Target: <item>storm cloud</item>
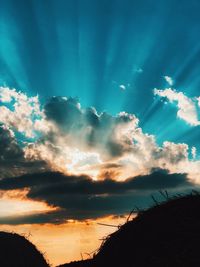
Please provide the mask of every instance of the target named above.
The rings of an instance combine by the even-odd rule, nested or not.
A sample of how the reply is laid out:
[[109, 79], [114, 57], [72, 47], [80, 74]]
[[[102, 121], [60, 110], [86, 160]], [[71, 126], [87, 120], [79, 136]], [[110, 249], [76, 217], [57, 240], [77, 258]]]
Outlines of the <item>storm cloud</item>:
[[[183, 188], [185, 189], [191, 186], [185, 174], [170, 174], [164, 170], [156, 170], [148, 175], [134, 177], [130, 178], [123, 182], [119, 182], [105, 177], [105, 179], [101, 181], [95, 181], [86, 175], [78, 176], [69, 176], [56, 172], [48, 172], [25, 175], [19, 177], [0, 179], [0, 190], [5, 191], [28, 188], [27, 198], [31, 200], [43, 201], [44, 202], [51, 206], [58, 207], [59, 211], [50, 212], [38, 216], [32, 215], [29, 220], [33, 219], [33, 223], [36, 220], [46, 222], [50, 221], [55, 222], [63, 221], [69, 219], [87, 219], [114, 213], [119, 213], [117, 214], [128, 212], [137, 204], [142, 201], [148, 203], [147, 196], [153, 192], [160, 190], [170, 190]], [[27, 221], [28, 217], [23, 219]]]

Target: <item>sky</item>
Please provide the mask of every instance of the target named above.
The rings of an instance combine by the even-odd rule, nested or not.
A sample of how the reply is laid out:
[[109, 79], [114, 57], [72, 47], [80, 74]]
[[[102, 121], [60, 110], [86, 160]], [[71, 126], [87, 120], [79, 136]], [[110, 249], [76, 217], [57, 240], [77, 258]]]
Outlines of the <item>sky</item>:
[[[98, 238], [109, 231], [97, 223], [105, 221], [116, 225], [126, 220], [126, 216], [134, 207], [145, 208], [152, 204], [152, 194], [162, 201], [162, 195], [158, 192], [166, 190], [171, 194], [184, 193], [199, 189], [200, 181], [200, 78], [199, 73], [200, 61], [199, 20], [200, 4], [198, 0], [185, 1], [169, 0], [108, 0], [0, 0], [0, 202], [0, 229], [15, 230], [20, 233], [31, 234], [30, 238], [43, 250], [47, 252], [47, 257], [53, 265], [80, 258], [81, 253], [95, 250], [99, 244]], [[53, 239], [57, 245], [53, 253], [50, 245]], [[72, 243], [69, 250], [64, 246], [63, 242]], [[65, 242], [62, 236], [64, 230], [66, 234]]]

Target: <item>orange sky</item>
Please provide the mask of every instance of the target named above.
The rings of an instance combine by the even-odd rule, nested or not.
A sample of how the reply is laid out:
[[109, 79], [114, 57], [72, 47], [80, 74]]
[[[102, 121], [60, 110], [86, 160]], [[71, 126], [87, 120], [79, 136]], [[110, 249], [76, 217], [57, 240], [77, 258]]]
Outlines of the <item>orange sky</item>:
[[[88, 253], [94, 252], [101, 244], [101, 239], [117, 229], [117, 227], [111, 227], [100, 225], [98, 224], [101, 223], [109, 224], [118, 226], [126, 221], [126, 217], [107, 216], [102, 218], [92, 220], [81, 221], [69, 220], [65, 223], [57, 225], [51, 224], [32, 224], [10, 225], [0, 225], [0, 231], [13, 231], [26, 236], [45, 254], [46, 258], [52, 266], [55, 266], [64, 263], [76, 260], [80, 260], [82, 258], [88, 258]], [[17, 216], [25, 216], [33, 214], [39, 214], [44, 212], [56, 210], [58, 208], [49, 206], [45, 202], [29, 200], [26, 196], [28, 190], [9, 190], [5, 192], [0, 190], [0, 207], [1, 213], [0, 218], [10, 218], [10, 221]]]
[[88, 257], [87, 253], [90, 253], [94, 251], [99, 247], [101, 243], [100, 239], [104, 237], [108, 234], [118, 229], [114, 227], [109, 227], [100, 225], [97, 223], [104, 223], [117, 225], [122, 224], [126, 221], [126, 218], [114, 217], [110, 216], [94, 220], [88, 220], [83, 222], [77, 221], [69, 221], [68, 223], [57, 225], [47, 224], [39, 225], [35, 224], [19, 225], [14, 226], [12, 225], [1, 225], [0, 228], [1, 231], [14, 231], [20, 234], [24, 235], [29, 236], [29, 240], [35, 244], [41, 251], [45, 253], [46, 258], [53, 267], [57, 265], [75, 260], [81, 260], [81, 254], [84, 259]]

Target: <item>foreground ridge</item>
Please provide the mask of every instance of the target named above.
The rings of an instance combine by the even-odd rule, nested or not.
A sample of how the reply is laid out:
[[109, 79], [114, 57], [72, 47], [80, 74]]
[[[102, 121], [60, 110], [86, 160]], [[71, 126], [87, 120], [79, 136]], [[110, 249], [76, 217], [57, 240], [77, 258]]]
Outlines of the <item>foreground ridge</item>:
[[0, 266], [3, 267], [49, 267], [44, 257], [34, 245], [28, 240], [23, 236], [17, 235], [19, 234], [14, 233], [2, 232], [1, 230], [0, 235]]
[[61, 265], [63, 267], [104, 267], [102, 266], [108, 267], [112, 266], [117, 267], [145, 267], [149, 266], [158, 267], [174, 267], [180, 266], [181, 267], [200, 266], [200, 256], [199, 252], [200, 234], [199, 228], [200, 224], [200, 196], [198, 192], [194, 191], [188, 195], [181, 195], [170, 198], [167, 196], [166, 201], [159, 203], [155, 200], [155, 205], [146, 210], [140, 211], [135, 218], [127, 222], [107, 238], [100, 248], [97, 254], [90, 260]]

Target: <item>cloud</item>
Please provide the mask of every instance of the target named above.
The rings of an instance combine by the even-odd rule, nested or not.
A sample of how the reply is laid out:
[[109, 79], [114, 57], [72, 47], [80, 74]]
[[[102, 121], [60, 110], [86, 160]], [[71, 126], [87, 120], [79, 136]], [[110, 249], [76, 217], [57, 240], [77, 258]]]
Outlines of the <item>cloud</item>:
[[[1, 173], [0, 190], [9, 194], [12, 190], [27, 190], [27, 198], [31, 201], [38, 201], [59, 209], [46, 211], [41, 214], [32, 214], [14, 217], [0, 218], [0, 223], [12, 221], [12, 223], [42, 222], [61, 222], [67, 218], [79, 219], [92, 218], [109, 214], [129, 212], [132, 206], [137, 203], [149, 203], [147, 199], [150, 193], [162, 189], [178, 190], [182, 188], [186, 188], [200, 183], [199, 174], [200, 162], [194, 158], [196, 151], [183, 143], [175, 143], [167, 141], [160, 145], [157, 144], [155, 136], [144, 132], [139, 123], [139, 119], [133, 114], [121, 112], [114, 116], [104, 112], [98, 113], [94, 107], [83, 108], [77, 99], [64, 97], [52, 97], [44, 105], [40, 104], [38, 97], [33, 98], [13, 89], [1, 88], [1, 103], [0, 108], [4, 108], [9, 115], [9, 117], [0, 114], [0, 120], [2, 124], [0, 128], [0, 167]], [[27, 111], [25, 115], [23, 111], [24, 106]]]
[[48, 102], [44, 108], [44, 112], [46, 121], [51, 123], [53, 122], [55, 126], [37, 142], [28, 145], [25, 149], [25, 154], [27, 159], [41, 159], [47, 161], [53, 170], [58, 170], [64, 172], [70, 172], [75, 174], [86, 173], [90, 175], [94, 178], [102, 177], [102, 175], [105, 171], [103, 166], [106, 164], [116, 164], [121, 166], [116, 173], [116, 179], [126, 179], [130, 171], [136, 175], [142, 173], [148, 173], [151, 168], [167, 168], [178, 171], [179, 163], [186, 163], [188, 154], [187, 155], [188, 146], [184, 144], [176, 144], [169, 142], [163, 143], [162, 147], [157, 146], [154, 136], [143, 133], [142, 129], [138, 126], [139, 120], [132, 114], [122, 112], [113, 117], [105, 112], [98, 114], [94, 108], [82, 109], [77, 99], [54, 97]]
[[[139, 127], [139, 119], [133, 114], [129, 114], [125, 112], [121, 112], [114, 116], [104, 112], [98, 113], [94, 107], [82, 108], [78, 100], [74, 98], [58, 97], [53, 97], [42, 107], [39, 101], [39, 98], [29, 97], [23, 93], [18, 92], [14, 89], [5, 88], [1, 88], [1, 108], [6, 108], [11, 116], [4, 121], [0, 112], [0, 120], [2, 119], [4, 127], [15, 133], [23, 135], [21, 144], [15, 139], [16, 144], [22, 153], [21, 158], [15, 170], [21, 171], [21, 173], [32, 173], [34, 169], [40, 171], [48, 170], [53, 171], [59, 171], [67, 174], [78, 175], [85, 174], [90, 176], [93, 180], [103, 179], [105, 175], [111, 175], [112, 179], [124, 181], [130, 176], [130, 172], [134, 176], [150, 173], [152, 168], [163, 168], [175, 173], [189, 172], [190, 176], [194, 176], [192, 171], [191, 164], [195, 165], [195, 176], [199, 167], [199, 161], [191, 162], [188, 156], [189, 147], [185, 144], [177, 144], [165, 141], [161, 146], [157, 145], [155, 136], [144, 133], [141, 127]], [[13, 171], [13, 175], [17, 175], [13, 168], [8, 163], [7, 170]], [[28, 111], [24, 115], [23, 109], [24, 105]], [[20, 123], [15, 123], [14, 117], [16, 117]], [[27, 135], [36, 137], [27, 139]], [[20, 124], [25, 125], [22, 131]]]
[[133, 69], [133, 72], [139, 73], [139, 74], [143, 73], [143, 69], [139, 67], [135, 66]]
[[177, 118], [178, 117], [188, 123], [189, 125], [194, 126], [199, 126], [200, 124], [200, 122], [198, 118], [197, 101], [197, 98], [191, 98], [187, 97], [184, 93], [180, 92], [177, 92], [177, 91], [170, 88], [168, 88], [163, 90], [155, 89], [154, 90], [154, 95], [159, 95], [157, 96], [163, 97], [169, 100], [170, 103], [176, 102], [178, 110], [177, 114]]
[[45, 162], [41, 160], [36, 160], [32, 161], [30, 160], [26, 161], [23, 147], [18, 144], [17, 140], [13, 131], [6, 126], [4, 125], [0, 125], [0, 178], [11, 176], [21, 175], [28, 172], [32, 173], [35, 169], [44, 171], [48, 169]]
[[14, 134], [10, 129], [3, 125], [1, 125], [0, 128], [0, 163], [6, 164], [7, 162], [11, 162], [20, 160], [23, 156], [23, 152], [22, 150], [17, 143], [15, 139]]
[[[57, 165], [57, 170], [65, 169], [74, 167], [78, 168], [83, 166], [85, 161], [85, 166], [119, 158], [128, 153], [132, 150], [132, 134], [138, 127], [138, 120], [134, 115], [123, 112], [120, 113], [115, 116], [112, 116], [105, 112], [98, 114], [94, 107], [83, 109], [76, 99], [59, 97], [53, 97], [44, 107], [45, 121], [50, 125], [54, 125], [36, 142], [30, 143], [25, 149], [26, 158], [34, 158], [48, 160], [55, 170]], [[139, 138], [139, 133], [136, 134]]]
[[0, 172], [1, 170], [0, 177], [9, 176], [13, 174], [20, 174], [18, 171], [18, 167], [22, 165], [23, 159], [24, 154], [23, 151], [18, 144], [12, 131], [4, 125], [0, 125]]
[[196, 147], [193, 146], [191, 149], [191, 154], [193, 159], [195, 159], [197, 154], [197, 150]]
[[164, 76], [165, 81], [171, 86], [172, 86], [174, 82], [172, 78], [169, 76]]
[[127, 90], [126, 89], [126, 86], [122, 84], [118, 86], [120, 87], [119, 88], [123, 91]]
[[66, 141], [71, 142], [74, 147], [78, 141], [80, 147], [96, 148], [99, 150], [104, 150], [109, 156], [118, 156], [124, 153], [128, 149], [127, 147], [130, 142], [129, 133], [138, 125], [138, 119], [134, 115], [123, 112], [120, 113], [115, 116], [112, 116], [105, 112], [98, 114], [94, 107], [82, 109], [79, 102], [75, 99], [72, 98], [54, 97], [44, 106], [44, 112], [46, 116], [46, 120], [51, 122], [53, 121], [56, 125], [58, 129], [51, 131], [47, 138], [57, 139], [57, 133], [59, 132], [60, 137], [65, 139]]
[[[0, 190], [7, 191], [17, 189], [28, 189], [27, 197], [29, 200], [46, 202], [48, 205], [60, 208], [59, 210], [37, 215], [37, 222], [59, 222], [69, 219], [84, 219], [93, 218], [114, 212], [122, 213], [130, 211], [134, 203], [132, 200], [139, 201], [141, 195], [147, 198], [150, 192], [163, 189], [185, 188], [191, 185], [185, 174], [170, 174], [165, 170], [153, 170], [151, 174], [130, 178], [123, 182], [116, 181], [105, 177], [105, 179], [100, 181], [94, 181], [87, 175], [75, 176], [64, 175], [57, 172], [36, 173], [13, 178], [6, 178], [0, 181]], [[36, 223], [36, 218], [32, 215], [28, 217], [24, 217], [25, 222], [29, 218], [29, 222]], [[21, 217], [17, 219], [22, 222], [23, 218]], [[145, 203], [149, 203], [149, 200]]]
[[31, 138], [35, 137], [36, 131], [45, 131], [46, 127], [42, 128], [41, 123], [43, 118], [43, 114], [41, 110], [38, 96], [29, 97], [24, 93], [15, 91], [17, 89], [11, 89], [7, 87], [0, 87], [0, 123], [2, 123], [9, 128], [16, 130], [20, 133], [23, 133], [26, 137]]

